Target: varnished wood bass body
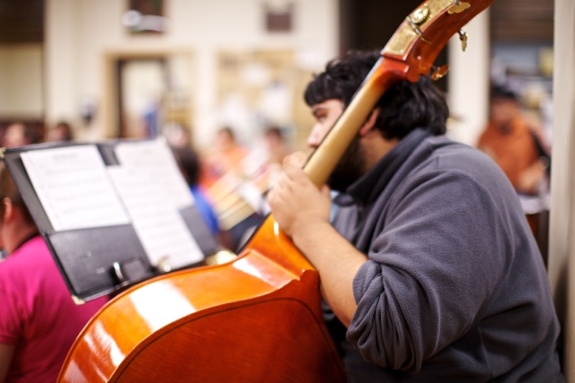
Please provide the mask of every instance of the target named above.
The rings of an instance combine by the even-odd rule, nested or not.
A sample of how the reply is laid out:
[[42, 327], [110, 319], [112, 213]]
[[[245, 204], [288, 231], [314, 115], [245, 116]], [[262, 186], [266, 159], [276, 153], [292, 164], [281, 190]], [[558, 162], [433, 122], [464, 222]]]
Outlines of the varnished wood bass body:
[[[89, 324], [78, 339], [61, 373], [60, 381], [66, 382], [344, 382], [340, 361], [323, 324], [318, 294], [310, 293], [318, 289], [318, 276], [311, 266], [282, 235], [274, 235], [273, 220], [268, 219], [253, 239], [260, 245], [246, 251], [232, 263], [178, 272], [153, 279], [128, 290], [111, 301]], [[276, 263], [263, 254], [271, 252], [278, 253], [282, 261]]]

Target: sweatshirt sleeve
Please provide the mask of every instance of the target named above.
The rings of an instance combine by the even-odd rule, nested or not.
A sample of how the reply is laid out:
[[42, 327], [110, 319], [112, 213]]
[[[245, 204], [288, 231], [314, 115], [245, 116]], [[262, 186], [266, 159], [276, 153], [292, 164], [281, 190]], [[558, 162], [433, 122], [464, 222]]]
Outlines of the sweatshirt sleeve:
[[486, 309], [505, 268], [505, 239], [508, 235], [502, 218], [488, 191], [467, 175], [454, 172], [430, 172], [411, 182], [392, 203], [385, 219], [385, 230], [375, 237], [368, 252], [368, 260], [357, 273], [353, 286], [357, 309], [347, 332], [347, 338], [356, 347], [366, 360], [384, 367], [415, 373], [421, 369], [422, 362], [459, 338], [476, 323]]

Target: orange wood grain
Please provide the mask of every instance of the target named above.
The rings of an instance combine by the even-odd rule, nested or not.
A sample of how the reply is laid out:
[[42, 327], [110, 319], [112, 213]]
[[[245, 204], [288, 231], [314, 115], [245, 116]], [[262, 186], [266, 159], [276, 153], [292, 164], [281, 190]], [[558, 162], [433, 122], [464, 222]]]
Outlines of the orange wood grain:
[[[148, 382], [229, 381], [233, 377], [232, 381], [301, 382], [341, 382], [345, 380], [341, 363], [325, 327], [320, 308], [319, 281], [318, 274], [284, 235], [275, 229], [273, 218], [269, 217], [251, 241], [258, 246], [247, 249], [233, 262], [215, 266], [186, 270], [155, 278], [129, 289], [110, 302], [90, 322], [81, 333], [66, 360], [59, 377], [59, 382]], [[273, 250], [275, 257], [264, 256], [262, 252], [269, 252]]]

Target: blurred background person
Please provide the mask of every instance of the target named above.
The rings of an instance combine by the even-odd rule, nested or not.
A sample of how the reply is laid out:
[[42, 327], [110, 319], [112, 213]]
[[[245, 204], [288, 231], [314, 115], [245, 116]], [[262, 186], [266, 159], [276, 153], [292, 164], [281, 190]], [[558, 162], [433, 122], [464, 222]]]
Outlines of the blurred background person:
[[242, 167], [242, 162], [249, 152], [248, 148], [240, 144], [233, 129], [229, 126], [224, 126], [217, 131], [212, 144], [202, 157], [205, 164], [205, 170], [202, 182], [208, 186], [228, 173], [231, 172], [243, 177], [244, 171]]
[[0, 334], [0, 382], [54, 382], [67, 353], [76, 337], [87, 322], [106, 302], [108, 298], [100, 298], [81, 305], [75, 304], [60, 272], [42, 237], [39, 233], [30, 214], [3, 163], [0, 163], [0, 247], [6, 250], [9, 256], [0, 262]]
[[245, 160], [246, 167], [249, 171], [251, 181], [256, 185], [259, 191], [261, 198], [259, 209], [263, 214], [267, 214], [269, 211], [265, 197], [268, 191], [273, 185], [277, 177], [283, 169], [282, 164], [285, 157], [293, 152], [290, 146], [283, 130], [277, 126], [273, 125], [266, 128], [262, 133], [260, 142], [255, 148], [251, 150]]
[[188, 147], [182, 146], [172, 146], [171, 148], [184, 178], [190, 189], [195, 201], [195, 205], [199, 211], [212, 234], [217, 236], [220, 232], [218, 220], [216, 214], [203, 186], [199, 184], [200, 172], [200, 161], [199, 157], [195, 151]]
[[22, 122], [14, 122], [7, 127], [4, 135], [2, 141], [2, 147], [16, 147], [34, 144], [41, 142], [42, 138], [38, 130], [27, 124]]
[[518, 95], [511, 90], [504, 87], [497, 86], [492, 89], [490, 108], [490, 117], [487, 125], [478, 140], [477, 147], [493, 158], [506, 175], [517, 193], [531, 228], [540, 246], [541, 252], [546, 260], [547, 244], [543, 243], [546, 236], [549, 205], [549, 183], [550, 147], [545, 140], [542, 129], [529, 121], [523, 113]]
[[175, 157], [183, 177], [188, 185], [194, 199], [196, 207], [213, 236], [218, 240], [219, 244], [228, 249], [232, 249], [234, 245], [230, 237], [229, 233], [221, 228], [218, 216], [211, 200], [204, 187], [199, 183], [201, 166], [199, 157], [196, 151], [189, 147], [185, 146], [172, 146], [172, 151]]
[[543, 138], [539, 129], [528, 121], [522, 114], [518, 97], [513, 91], [503, 88], [495, 87], [492, 94], [490, 117], [488, 124], [479, 139], [477, 146], [493, 158], [503, 170], [518, 193], [532, 195], [538, 194], [540, 182], [544, 179], [547, 164], [540, 154], [537, 141], [542, 142]]
[[247, 160], [249, 149], [241, 144], [237, 138], [233, 129], [226, 125], [216, 132], [213, 145], [200, 157], [204, 165], [201, 173], [200, 184], [204, 186], [207, 194], [212, 202], [220, 223], [221, 229], [227, 233], [229, 237], [230, 250], [237, 252], [263, 218], [260, 210], [262, 201], [262, 194], [252, 179], [253, 175]]
[[191, 148], [192, 146], [191, 131], [185, 125], [178, 123], [173, 122], [166, 125], [162, 127], [162, 134], [165, 138], [170, 146], [175, 147], [182, 147]]
[[271, 126], [264, 131], [263, 137], [266, 150], [267, 154], [266, 164], [277, 164], [281, 165], [285, 157], [293, 151], [288, 143], [283, 130], [276, 126]]
[[74, 140], [74, 135], [73, 130], [71, 126], [68, 122], [64, 121], [60, 121], [50, 129], [48, 130], [45, 141], [50, 142], [65, 142]]

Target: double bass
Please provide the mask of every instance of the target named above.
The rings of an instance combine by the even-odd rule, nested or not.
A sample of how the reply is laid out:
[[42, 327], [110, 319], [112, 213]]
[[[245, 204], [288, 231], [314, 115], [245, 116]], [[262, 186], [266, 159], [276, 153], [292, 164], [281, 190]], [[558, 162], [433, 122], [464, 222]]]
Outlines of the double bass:
[[[323, 321], [318, 273], [279, 228], [270, 214], [260, 226], [236, 258], [223, 264], [183, 270], [159, 276], [130, 288], [114, 298], [87, 324], [73, 345], [61, 369], [58, 382], [257, 382], [344, 382], [346, 378], [340, 359]], [[428, 0], [408, 15], [381, 52], [381, 57], [364, 81], [349, 105], [303, 168], [318, 187], [324, 183], [379, 98], [392, 85], [399, 81], [417, 81], [421, 75], [443, 76], [445, 68], [433, 68], [433, 62], [450, 37], [458, 33], [464, 42], [466, 35], [459, 29], [488, 6], [492, 0]]]

